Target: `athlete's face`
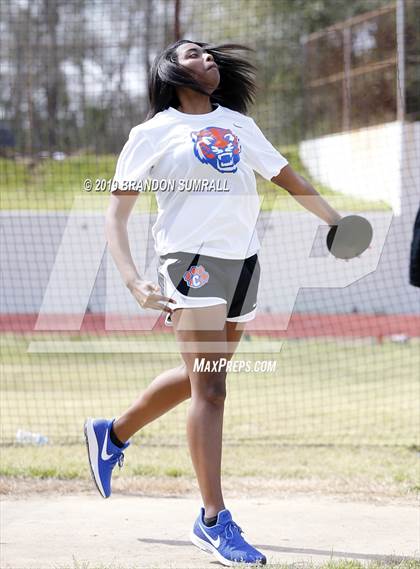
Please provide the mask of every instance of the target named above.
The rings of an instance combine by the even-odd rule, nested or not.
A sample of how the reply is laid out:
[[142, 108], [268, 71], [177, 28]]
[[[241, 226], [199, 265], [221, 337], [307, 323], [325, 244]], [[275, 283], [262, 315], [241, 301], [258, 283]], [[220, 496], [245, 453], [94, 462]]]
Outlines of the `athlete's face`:
[[220, 81], [220, 76], [218, 67], [214, 60], [212, 55], [196, 44], [192, 43], [186, 43], [181, 45], [177, 49], [177, 55], [179, 64], [185, 67], [204, 88], [210, 94], [216, 89]]

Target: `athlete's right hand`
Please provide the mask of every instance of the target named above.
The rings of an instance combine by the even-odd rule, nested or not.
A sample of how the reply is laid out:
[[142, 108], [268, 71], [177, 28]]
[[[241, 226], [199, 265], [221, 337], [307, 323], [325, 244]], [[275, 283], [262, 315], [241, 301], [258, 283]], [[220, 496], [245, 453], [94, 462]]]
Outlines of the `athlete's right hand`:
[[174, 299], [164, 296], [160, 294], [160, 287], [155, 283], [142, 279], [135, 279], [135, 280], [127, 284], [127, 286], [141, 307], [145, 309], [149, 308], [151, 309], [162, 310], [171, 314], [173, 312], [172, 308], [165, 304], [169, 302], [176, 303]]

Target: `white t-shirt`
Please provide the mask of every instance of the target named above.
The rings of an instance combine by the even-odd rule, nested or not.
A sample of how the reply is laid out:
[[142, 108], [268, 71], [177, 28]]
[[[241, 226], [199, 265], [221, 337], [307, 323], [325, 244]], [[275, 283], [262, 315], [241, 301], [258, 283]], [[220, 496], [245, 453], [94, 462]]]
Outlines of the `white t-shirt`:
[[187, 114], [170, 107], [132, 129], [118, 159], [112, 189], [134, 188], [155, 193], [158, 207], [158, 217], [152, 229], [157, 254], [162, 255], [178, 251], [197, 253], [231, 259], [241, 259], [251, 256], [259, 250], [260, 246], [256, 229], [256, 224], [260, 209], [260, 201], [256, 188], [254, 170], [268, 180], [277, 175], [288, 162], [265, 137], [252, 118], [219, 105], [212, 112], [204, 114]]

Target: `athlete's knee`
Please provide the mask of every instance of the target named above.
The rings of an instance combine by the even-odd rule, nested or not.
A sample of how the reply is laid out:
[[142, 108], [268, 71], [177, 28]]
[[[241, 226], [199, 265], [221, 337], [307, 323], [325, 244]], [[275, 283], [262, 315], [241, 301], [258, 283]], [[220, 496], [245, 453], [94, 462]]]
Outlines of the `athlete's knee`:
[[177, 369], [179, 370], [184, 379], [189, 381], [189, 373], [188, 368], [185, 362], [183, 362], [183, 363], [179, 365]]
[[197, 379], [197, 387], [194, 391], [193, 396], [197, 397], [202, 400], [215, 405], [219, 405], [223, 404], [226, 398], [226, 374], [221, 372], [215, 372], [213, 373], [209, 373], [201, 374]]

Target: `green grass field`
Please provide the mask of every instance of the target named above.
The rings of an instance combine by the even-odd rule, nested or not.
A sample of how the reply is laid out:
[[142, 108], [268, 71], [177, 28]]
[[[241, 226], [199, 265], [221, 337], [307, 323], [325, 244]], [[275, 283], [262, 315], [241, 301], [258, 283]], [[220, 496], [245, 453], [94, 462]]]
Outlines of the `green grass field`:
[[[419, 361], [419, 341], [414, 339], [408, 344], [383, 343], [311, 339], [279, 343], [277, 352], [268, 353], [266, 339], [254, 337], [250, 342], [243, 340], [234, 359], [274, 359], [277, 363], [276, 373], [231, 373], [228, 377], [228, 394], [225, 411], [224, 430], [225, 447], [223, 467], [226, 477], [257, 477], [268, 480], [319, 480], [320, 484], [340, 481], [353, 487], [389, 486], [402, 495], [419, 491], [418, 468], [419, 389], [415, 374]], [[180, 356], [174, 352], [172, 335], [163, 334], [123, 336], [119, 342], [140, 342], [144, 353], [27, 353], [33, 342], [66, 340], [77, 347], [80, 337], [71, 339], [66, 335], [3, 334], [2, 339], [2, 442], [13, 443], [18, 428], [44, 433], [52, 443], [42, 447], [16, 445], [2, 448], [1, 473], [3, 477], [28, 477], [36, 479], [88, 480], [82, 425], [86, 416], [115, 416], [122, 413], [159, 372], [180, 364]], [[124, 472], [125, 477], [193, 480], [194, 476], [186, 444], [185, 424], [188, 405], [186, 401], [136, 434]], [[159, 353], [147, 353], [147, 342], [160, 345]], [[111, 338], [85, 337], [105, 346]], [[70, 446], [58, 444], [66, 441], [77, 443]]]
[[[420, 490], [418, 450], [401, 447], [342, 447], [261, 445], [256, 443], [247, 445], [224, 445], [222, 471], [225, 489], [230, 491], [244, 489], [250, 494], [257, 490], [261, 493], [275, 495], [288, 490], [355, 495], [370, 499], [377, 494], [392, 497], [415, 497]], [[115, 477], [116, 488], [120, 491], [156, 495], [162, 493], [175, 495], [190, 491], [196, 487], [195, 476], [187, 446], [146, 445], [142, 443], [138, 433], [126, 453], [126, 460], [122, 471], [117, 470]], [[43, 481], [55, 479], [57, 491], [73, 488], [93, 490], [88, 467], [85, 445], [70, 445], [35, 447], [2, 447], [0, 473], [4, 484], [9, 480]], [[5, 488], [13, 489], [13, 485], [5, 484]]]
[[[376, 561], [367, 563], [362, 563], [358, 561], [349, 560], [337, 561], [328, 561], [322, 564], [308, 563], [289, 563], [269, 564], [270, 569], [296, 569], [297, 566], [303, 569], [420, 569], [420, 561], [414, 559], [399, 561], [391, 558], [387, 561], [383, 562]], [[75, 559], [73, 566], [55, 566], [54, 569], [120, 569], [120, 565], [94, 565], [86, 563], [80, 563]], [[238, 569], [251, 569], [258, 566], [246, 564], [237, 564]], [[131, 568], [125, 565], [123, 569], [135, 569], [135, 565]], [[154, 569], [152, 566], [150, 569]]]
[[[242, 342], [234, 359], [276, 359], [277, 371], [271, 374], [233, 373], [229, 375], [224, 427], [225, 440], [222, 459], [222, 479], [224, 492], [231, 498], [236, 496], [281, 498], [290, 493], [314, 496], [338, 495], [345, 501], [414, 502], [420, 490], [418, 431], [419, 390], [415, 375], [419, 357], [419, 339], [403, 345], [388, 342], [378, 345], [368, 340], [309, 339], [286, 342], [273, 352], [273, 340], [255, 337]], [[85, 416], [116, 416], [138, 395], [159, 372], [179, 363], [171, 335], [157, 334], [100, 337], [62, 334], [1, 335], [2, 351], [1, 437], [3, 442], [13, 441], [17, 427], [42, 432], [50, 437], [52, 443], [44, 446], [18, 445], [0, 447], [0, 494], [11, 499], [24, 499], [27, 494], [43, 499], [50, 495], [94, 493], [82, 432]], [[198, 494], [198, 486], [186, 443], [185, 422], [188, 402], [185, 402], [136, 434], [130, 448], [126, 450], [124, 468], [113, 475], [113, 487], [116, 493], [134, 496], [189, 496]], [[420, 561], [389, 556], [382, 561], [362, 562], [352, 560], [330, 561], [321, 564], [299, 562], [300, 569], [420, 569]], [[73, 557], [73, 564], [54, 564], [54, 569], [129, 569], [131, 565], [88, 563]], [[73, 346], [73, 353], [36, 353], [49, 342], [56, 346], [60, 340], [67, 349]], [[116, 353], [119, 342], [142, 345], [138, 353]], [[269, 564], [272, 569], [296, 569], [297, 563]], [[89, 341], [95, 342], [95, 354], [85, 351]], [[57, 444], [61, 439], [79, 441], [74, 444]], [[111, 340], [114, 347], [113, 353], [106, 353]], [[85, 352], [77, 353], [80, 341]], [[388, 446], [396, 442], [401, 446]]]
[[[225, 435], [227, 440], [298, 444], [418, 444], [418, 426], [419, 392], [416, 371], [420, 362], [418, 339], [413, 338], [409, 344], [386, 343], [377, 345], [371, 341], [314, 339], [273, 343], [258, 336], [249, 341], [243, 340], [234, 358], [252, 362], [264, 359], [276, 361], [276, 371], [268, 373], [230, 373], [228, 377], [228, 394], [225, 417]], [[172, 334], [125, 335], [119, 338], [87, 336], [84, 340], [84, 349], [88, 340], [104, 345], [103, 353], [27, 353], [30, 345], [33, 350], [37, 342], [68, 340], [68, 335], [20, 335], [6, 334], [2, 336], [2, 353], [3, 395], [1, 399], [2, 423], [2, 441], [12, 443], [18, 428], [44, 433], [55, 443], [81, 441], [80, 424], [86, 416], [111, 416], [122, 412], [158, 373], [181, 363]], [[185, 414], [188, 402], [184, 402], [168, 414], [146, 427], [140, 438], [157, 441], [177, 442], [184, 437]], [[106, 353], [110, 339], [123, 348], [129, 343], [140, 344], [144, 353]], [[77, 337], [66, 343], [77, 347], [81, 339]], [[279, 347], [268, 353], [267, 345]], [[152, 353], [147, 353], [148, 342]]]
[[[88, 154], [79, 156], [70, 156], [61, 162], [50, 159], [43, 159], [33, 166], [29, 166], [21, 161], [0, 158], [0, 184], [1, 210], [76, 210], [103, 211], [107, 205], [109, 193], [100, 191], [86, 192], [83, 188], [83, 181], [87, 178], [94, 180], [100, 179], [111, 180], [115, 172], [117, 156]], [[390, 206], [380, 201], [371, 201], [340, 194], [325, 186], [315, 183], [300, 161], [296, 145], [282, 148], [283, 153], [287, 158], [294, 169], [314, 184], [319, 193], [327, 198], [330, 204], [339, 210], [355, 212], [368, 211], [391, 211]], [[299, 211], [303, 208], [284, 191], [258, 176], [258, 193], [263, 197], [262, 210], [280, 209], [290, 211]], [[136, 205], [138, 211], [157, 211], [156, 203], [153, 195], [149, 193], [141, 196]]]

